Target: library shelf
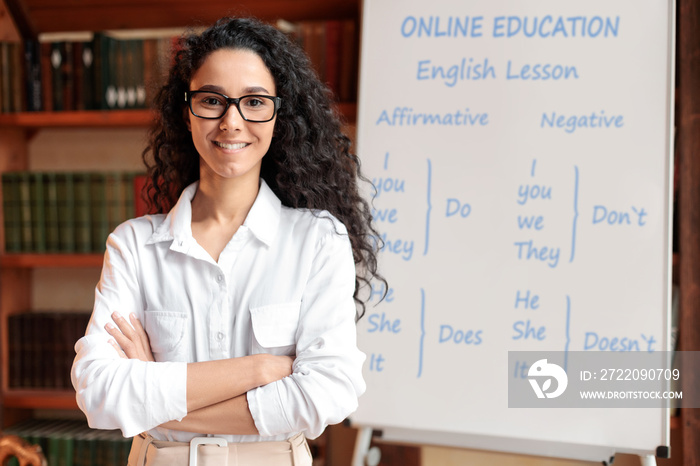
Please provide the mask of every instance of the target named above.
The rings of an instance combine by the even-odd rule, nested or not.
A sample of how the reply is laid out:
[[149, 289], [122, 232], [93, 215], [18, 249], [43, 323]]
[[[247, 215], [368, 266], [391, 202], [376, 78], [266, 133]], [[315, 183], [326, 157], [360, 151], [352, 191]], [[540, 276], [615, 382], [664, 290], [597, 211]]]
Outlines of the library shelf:
[[278, 0], [240, 0], [236, 2], [225, 0], [211, 0], [207, 2], [193, 2], [189, 0], [89, 0], [60, 2], [41, 0], [6, 0], [7, 7], [22, 34], [28, 36], [49, 32], [86, 31], [97, 29], [106, 30], [176, 28], [211, 24], [224, 15], [241, 16], [254, 16], [265, 21], [274, 21], [282, 18], [288, 21], [340, 19], [357, 17], [360, 10], [359, 0], [306, 0], [300, 1]]
[[34, 129], [47, 128], [88, 127], [103, 127], [107, 128], [124, 127], [144, 127], [150, 125], [153, 119], [153, 113], [149, 110], [117, 110], [93, 111], [84, 111], [38, 112], [28, 112], [8, 113], [0, 115], [0, 126]]
[[[149, 109], [136, 109], [134, 110], [101, 110], [46, 112], [24, 112], [0, 114], [0, 126], [30, 129], [57, 128], [114, 128], [147, 127], [152, 123], [155, 114]], [[337, 104], [338, 110], [347, 123], [355, 123], [357, 112], [357, 105], [353, 102], [343, 102]]]
[[37, 409], [49, 409], [72, 410], [78, 409], [75, 391], [71, 390], [54, 390], [56, 389], [37, 390], [9, 389], [4, 392], [2, 397], [4, 406], [10, 408]]
[[0, 257], [0, 268], [6, 269], [37, 268], [57, 268], [61, 267], [70, 268], [95, 267], [101, 267], [103, 264], [103, 253], [87, 253], [85, 254], [5, 254]]

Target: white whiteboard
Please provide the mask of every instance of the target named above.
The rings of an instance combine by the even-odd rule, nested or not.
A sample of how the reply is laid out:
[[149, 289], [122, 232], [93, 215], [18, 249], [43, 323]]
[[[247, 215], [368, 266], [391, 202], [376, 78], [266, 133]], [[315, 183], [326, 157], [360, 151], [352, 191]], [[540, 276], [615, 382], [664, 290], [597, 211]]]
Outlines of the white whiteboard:
[[555, 0], [364, 0], [357, 150], [366, 173], [379, 190], [374, 202], [376, 224], [386, 244], [379, 254], [381, 270], [391, 286], [386, 300], [368, 309], [358, 328], [360, 347], [369, 355], [364, 374], [369, 387], [351, 421], [357, 425], [379, 428], [387, 439], [606, 461], [616, 452], [653, 454], [658, 446], [669, 445], [668, 412], [651, 409], [588, 410], [580, 409], [508, 409], [507, 404], [508, 350], [557, 351], [610, 350], [614, 338], [627, 338], [626, 349], [669, 350], [671, 174], [674, 2], [655, 0], [596, 0], [578, 3]]

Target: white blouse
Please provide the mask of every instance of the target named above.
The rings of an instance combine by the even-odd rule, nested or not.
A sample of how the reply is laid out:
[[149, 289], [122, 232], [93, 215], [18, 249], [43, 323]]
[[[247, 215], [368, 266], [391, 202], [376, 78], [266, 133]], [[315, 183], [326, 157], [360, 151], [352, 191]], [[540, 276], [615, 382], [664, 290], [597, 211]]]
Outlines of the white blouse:
[[[327, 425], [340, 422], [357, 408], [357, 398], [366, 390], [361, 371], [365, 356], [356, 346], [355, 305], [353, 297], [356, 270], [346, 228], [327, 212], [285, 208], [262, 179], [259, 194], [245, 221], [221, 253], [218, 263], [196, 242], [191, 233], [191, 203], [199, 183], [188, 186], [170, 213], [140, 217], [120, 225], [108, 238], [101, 278], [96, 288], [94, 310], [85, 336], [76, 343], [72, 377], [79, 405], [93, 428], [120, 429], [127, 438], [147, 430], [155, 439], [183, 441], [208, 433], [188, 433], [157, 427], [170, 420], [181, 420], [186, 414], [186, 363], [237, 357], [260, 353], [296, 355], [291, 376], [247, 392], [248, 405], [260, 436], [224, 436], [229, 442], [281, 440], [303, 431], [308, 438], [318, 437]], [[108, 342], [111, 338], [104, 328], [114, 310], [126, 317], [133, 311], [146, 328], [156, 362], [122, 359]]]

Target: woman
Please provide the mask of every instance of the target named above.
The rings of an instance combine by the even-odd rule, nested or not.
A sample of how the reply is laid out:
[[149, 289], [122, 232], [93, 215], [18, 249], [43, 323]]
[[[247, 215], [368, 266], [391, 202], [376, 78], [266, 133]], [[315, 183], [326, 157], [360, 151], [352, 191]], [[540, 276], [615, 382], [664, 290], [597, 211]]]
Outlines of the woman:
[[[365, 387], [360, 370], [365, 356], [356, 348], [356, 303], [363, 309], [358, 289], [377, 274], [368, 204], [358, 194], [359, 163], [330, 103], [328, 90], [318, 81], [305, 55], [276, 29], [250, 19], [223, 19], [200, 35], [189, 36], [181, 44], [168, 80], [157, 100], [159, 115], [144, 157], [153, 184], [148, 196], [161, 213], [125, 222], [110, 235], [92, 317], [86, 336], [77, 341], [72, 376], [79, 405], [93, 428], [121, 429], [125, 436], [136, 436], [128, 464], [187, 464], [190, 453], [202, 463], [213, 455], [229, 456], [229, 464], [312, 464], [304, 436], [313, 438], [354, 411]], [[211, 434], [226, 440], [226, 448], [195, 445]]]

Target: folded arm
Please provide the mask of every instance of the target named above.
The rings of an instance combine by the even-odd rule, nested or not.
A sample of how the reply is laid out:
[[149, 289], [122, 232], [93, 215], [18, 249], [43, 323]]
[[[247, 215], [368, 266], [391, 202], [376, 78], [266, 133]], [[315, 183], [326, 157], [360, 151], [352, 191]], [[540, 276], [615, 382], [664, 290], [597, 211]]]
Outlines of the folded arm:
[[[291, 374], [293, 357], [258, 354], [237, 358], [187, 364], [187, 414], [181, 421], [173, 420], [160, 425], [164, 428], [190, 432], [205, 432], [211, 434], [219, 434], [258, 435], [245, 395], [248, 390], [273, 382]], [[121, 358], [145, 361], [154, 361], [147, 334], [134, 314], [130, 314], [128, 323], [118, 312], [112, 315], [115, 324], [106, 324], [105, 329], [113, 338], [110, 343]]]
[[[87, 332], [75, 345], [76, 355], [71, 374], [78, 404], [93, 428], [120, 429], [125, 436], [132, 436], [174, 420], [182, 420], [187, 414], [246, 393], [251, 389], [288, 375], [291, 370], [291, 359], [264, 355], [189, 364], [185, 362], [154, 362], [147, 340], [140, 339], [141, 348], [131, 347], [135, 352], [128, 359], [123, 351], [115, 351], [116, 339], [114, 333], [119, 327], [113, 316], [128, 324], [126, 317], [133, 313], [143, 319], [142, 293], [138, 279], [138, 258], [132, 254], [135, 234], [131, 234], [130, 225], [122, 225], [120, 233], [109, 237], [100, 281], [96, 289], [95, 306]], [[109, 324], [113, 325], [111, 329], [105, 328]]]
[[258, 430], [262, 436], [273, 436], [293, 432], [304, 432], [308, 438], [317, 438], [328, 425], [339, 423], [358, 407], [358, 397], [366, 390], [362, 374], [362, 365], [366, 357], [358, 348], [356, 342], [356, 308], [353, 296], [355, 284], [355, 270], [353, 256], [348, 237], [342, 234], [343, 229], [341, 224], [338, 228], [340, 233], [330, 232], [319, 242], [301, 302], [300, 321], [296, 334], [296, 355], [292, 375], [272, 383], [250, 390], [247, 395], [250, 410]]

